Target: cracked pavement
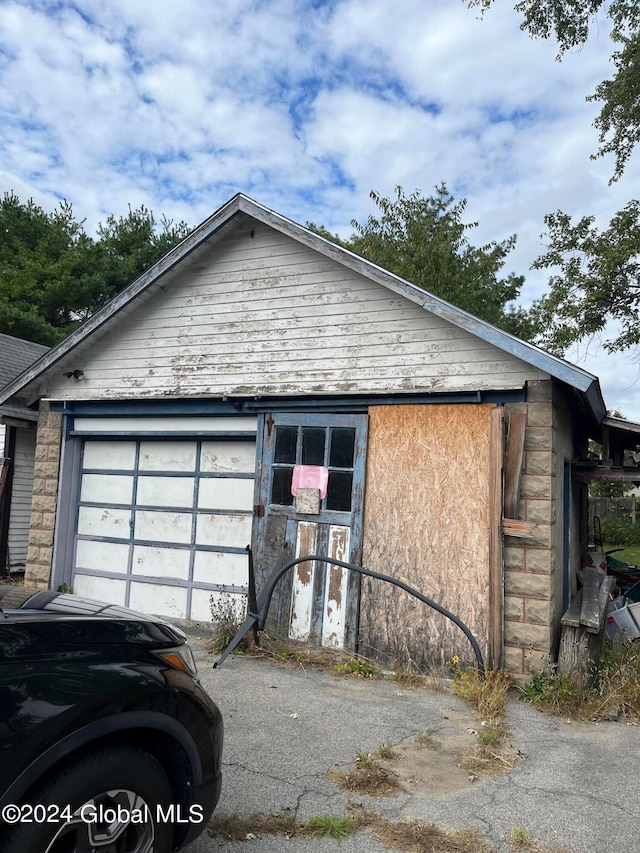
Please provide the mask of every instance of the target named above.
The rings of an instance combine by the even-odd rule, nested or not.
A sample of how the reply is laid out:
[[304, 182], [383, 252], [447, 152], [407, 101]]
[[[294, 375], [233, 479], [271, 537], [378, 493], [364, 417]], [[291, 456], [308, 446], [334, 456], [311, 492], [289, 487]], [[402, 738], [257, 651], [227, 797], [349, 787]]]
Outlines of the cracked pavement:
[[[289, 808], [301, 821], [322, 814], [344, 815], [347, 801], [359, 803], [395, 822], [411, 818], [434, 823], [442, 829], [474, 829], [500, 853], [512, 851], [505, 838], [513, 828], [523, 828], [530, 839], [575, 853], [628, 853], [639, 848], [640, 828], [640, 727], [623, 722], [584, 724], [550, 718], [515, 700], [508, 705], [509, 740], [524, 756], [510, 773], [478, 780], [461, 790], [437, 795], [403, 792], [394, 797], [372, 798], [345, 791], [325, 777], [328, 772], [353, 767], [357, 751], [375, 752], [382, 743], [393, 745], [424, 732], [439, 740], [465, 733], [470, 721], [481, 722], [465, 704], [448, 690], [408, 688], [391, 681], [339, 677], [323, 672], [281, 667], [261, 659], [230, 657], [219, 670], [214, 670], [196, 635], [190, 635], [202, 683], [221, 709], [225, 723], [223, 786], [217, 814], [277, 813]], [[267, 836], [242, 842], [203, 835], [185, 849], [190, 853], [249, 850], [259, 853], [277, 853], [288, 848], [305, 853], [381, 853], [387, 849], [366, 831], [337, 842], [333, 839]], [[438, 751], [432, 751], [433, 761], [439, 761]]]

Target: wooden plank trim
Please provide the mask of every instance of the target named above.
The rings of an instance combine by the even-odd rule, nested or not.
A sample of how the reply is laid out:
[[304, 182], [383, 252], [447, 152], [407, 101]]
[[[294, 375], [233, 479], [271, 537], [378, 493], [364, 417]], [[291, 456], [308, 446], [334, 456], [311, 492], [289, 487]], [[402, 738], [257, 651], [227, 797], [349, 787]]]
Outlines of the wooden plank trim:
[[505, 475], [504, 504], [504, 515], [508, 518], [517, 518], [521, 476], [524, 451], [524, 442], [526, 423], [526, 413], [510, 413], [507, 442], [507, 453]]
[[592, 567], [585, 567], [583, 578], [583, 590], [582, 603], [580, 615], [580, 624], [584, 625], [588, 628], [598, 630], [601, 621], [600, 617], [599, 600], [600, 583], [603, 576], [601, 572], [596, 568]]
[[504, 602], [503, 558], [501, 533], [504, 443], [504, 407], [496, 407], [491, 410], [490, 421], [490, 461], [489, 475], [490, 483], [489, 522], [489, 667], [494, 668], [502, 666], [503, 662]]
[[503, 534], [515, 537], [522, 538], [531, 537], [538, 524], [530, 522], [509, 518], [505, 518], [503, 521]]
[[587, 631], [591, 633], [598, 633], [602, 630], [602, 625], [606, 617], [608, 610], [608, 606], [611, 589], [613, 585], [614, 579], [612, 576], [605, 576], [601, 583], [599, 591], [599, 599], [598, 603], [599, 611], [599, 624], [595, 627], [591, 627], [587, 626]]
[[569, 607], [561, 619], [561, 624], [573, 627], [580, 627], [580, 617], [582, 606], [583, 591], [581, 588], [572, 600]]

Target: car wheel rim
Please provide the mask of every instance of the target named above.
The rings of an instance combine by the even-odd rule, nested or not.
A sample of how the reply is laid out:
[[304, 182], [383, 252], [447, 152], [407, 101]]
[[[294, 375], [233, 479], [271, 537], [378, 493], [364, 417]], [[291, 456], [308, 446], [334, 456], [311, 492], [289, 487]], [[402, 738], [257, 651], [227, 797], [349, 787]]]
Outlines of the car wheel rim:
[[44, 853], [152, 853], [154, 845], [154, 824], [152, 811], [143, 798], [129, 790], [119, 789], [105, 792], [83, 803], [59, 829]]

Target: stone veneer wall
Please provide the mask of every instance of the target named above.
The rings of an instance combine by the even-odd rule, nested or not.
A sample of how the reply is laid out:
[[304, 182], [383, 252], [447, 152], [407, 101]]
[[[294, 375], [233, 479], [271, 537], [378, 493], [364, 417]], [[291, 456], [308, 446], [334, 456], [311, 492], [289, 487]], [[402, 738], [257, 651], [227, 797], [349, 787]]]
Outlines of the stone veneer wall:
[[563, 579], [563, 511], [564, 459], [572, 457], [572, 431], [570, 410], [561, 396], [560, 390], [549, 381], [528, 382], [526, 403], [508, 405], [507, 411], [526, 412], [525, 448], [518, 517], [537, 524], [532, 536], [526, 539], [504, 536], [504, 566], [505, 588], [504, 611], [504, 665], [516, 678], [527, 679], [531, 671], [546, 669], [555, 654], [561, 618]]
[[58, 482], [60, 461], [62, 428], [62, 414], [50, 412], [48, 403], [41, 402], [38, 423], [29, 543], [25, 576], [25, 582], [33, 586], [49, 588], [52, 565]]

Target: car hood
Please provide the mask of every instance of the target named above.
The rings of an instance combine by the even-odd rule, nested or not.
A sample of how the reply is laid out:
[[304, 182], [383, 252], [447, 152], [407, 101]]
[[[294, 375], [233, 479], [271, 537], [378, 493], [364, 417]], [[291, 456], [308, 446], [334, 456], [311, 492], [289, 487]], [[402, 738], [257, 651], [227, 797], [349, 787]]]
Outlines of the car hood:
[[186, 636], [180, 629], [160, 618], [148, 615], [123, 607], [70, 594], [47, 591], [35, 591], [3, 586], [0, 590], [0, 624], [28, 625], [31, 630], [58, 642], [68, 642], [81, 637], [85, 643], [133, 643], [137, 645], [180, 645], [185, 642]]

